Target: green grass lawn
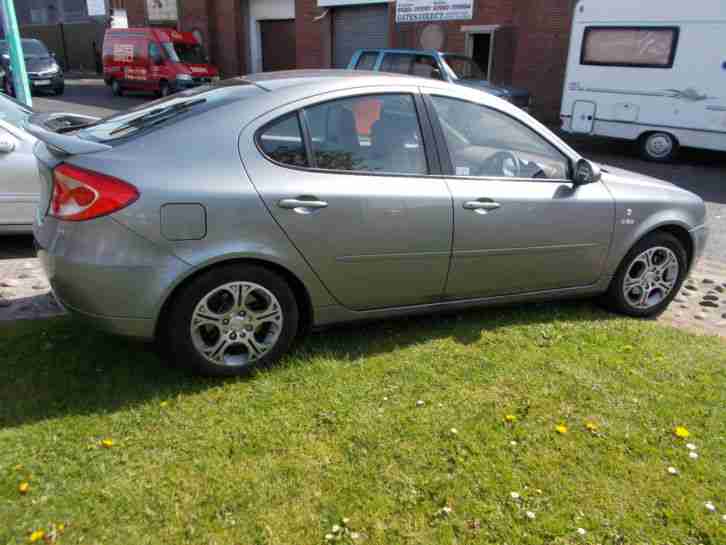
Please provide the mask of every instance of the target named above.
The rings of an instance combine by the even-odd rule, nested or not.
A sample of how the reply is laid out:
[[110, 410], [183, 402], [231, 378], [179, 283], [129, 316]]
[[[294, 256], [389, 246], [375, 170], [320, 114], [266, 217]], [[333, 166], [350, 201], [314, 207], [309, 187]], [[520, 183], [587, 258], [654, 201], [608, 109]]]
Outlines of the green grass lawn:
[[[244, 380], [214, 381], [195, 378], [161, 363], [147, 346], [97, 333], [66, 319], [0, 325], [0, 543], [28, 543], [32, 530], [44, 530], [46, 542], [97, 544], [321, 544], [326, 542], [380, 544], [480, 544], [724, 545], [726, 538], [726, 344], [720, 339], [695, 336], [649, 322], [617, 318], [584, 303], [490, 310], [347, 327], [313, 335], [280, 365]], [[681, 440], [672, 433], [676, 426], [686, 427], [691, 436]], [[698, 459], [691, 458], [686, 443], [695, 443]], [[17, 489], [22, 482], [30, 483], [25, 495]], [[563, 435], [554, 429], [562, 423], [568, 428]]]

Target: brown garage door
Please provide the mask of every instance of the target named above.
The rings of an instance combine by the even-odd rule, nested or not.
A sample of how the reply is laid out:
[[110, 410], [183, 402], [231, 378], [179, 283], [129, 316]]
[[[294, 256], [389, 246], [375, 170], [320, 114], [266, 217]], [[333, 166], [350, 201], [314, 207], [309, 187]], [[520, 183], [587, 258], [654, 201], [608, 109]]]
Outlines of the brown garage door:
[[295, 19], [288, 20], [270, 20], [260, 21], [262, 53], [262, 64], [264, 72], [294, 69], [296, 66], [296, 51], [295, 28]]

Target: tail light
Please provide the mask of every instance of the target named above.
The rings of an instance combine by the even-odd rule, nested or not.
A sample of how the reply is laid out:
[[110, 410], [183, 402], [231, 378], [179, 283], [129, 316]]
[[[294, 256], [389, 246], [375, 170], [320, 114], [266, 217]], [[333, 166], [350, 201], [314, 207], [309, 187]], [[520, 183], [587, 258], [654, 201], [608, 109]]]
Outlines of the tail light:
[[53, 170], [53, 189], [50, 208], [50, 215], [57, 218], [68, 221], [83, 221], [114, 213], [128, 206], [137, 200], [139, 196], [138, 190], [130, 184], [119, 179], [92, 171], [65, 164], [62, 164]]

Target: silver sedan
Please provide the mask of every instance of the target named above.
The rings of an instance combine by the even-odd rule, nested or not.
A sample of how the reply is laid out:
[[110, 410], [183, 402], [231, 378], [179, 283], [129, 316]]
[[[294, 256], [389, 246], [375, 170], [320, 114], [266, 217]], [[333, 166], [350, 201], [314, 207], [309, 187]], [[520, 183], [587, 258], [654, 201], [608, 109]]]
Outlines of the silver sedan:
[[68, 310], [107, 330], [124, 335], [160, 340], [174, 359], [199, 372], [216, 375], [240, 374], [280, 358], [300, 333], [333, 323], [496, 304], [599, 295], [615, 311], [638, 317], [652, 316], [666, 309], [705, 246], [705, 206], [699, 197], [665, 182], [589, 162], [534, 119], [507, 102], [473, 89], [405, 76], [335, 71], [296, 71], [251, 76], [184, 92], [90, 125], [74, 133], [57, 134], [35, 119], [29, 130], [45, 144], [35, 148], [44, 184], [34, 231], [43, 262], [56, 296]]
[[38, 202], [40, 190], [36, 161], [32, 151], [36, 138], [21, 128], [33, 112], [17, 101], [0, 94], [0, 235], [14, 233], [30, 233]]

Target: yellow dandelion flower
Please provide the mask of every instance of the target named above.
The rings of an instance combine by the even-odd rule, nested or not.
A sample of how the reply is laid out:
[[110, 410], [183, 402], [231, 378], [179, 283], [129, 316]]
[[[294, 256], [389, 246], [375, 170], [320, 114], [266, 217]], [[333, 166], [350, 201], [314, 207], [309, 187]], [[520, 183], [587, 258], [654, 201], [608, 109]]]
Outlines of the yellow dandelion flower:
[[504, 418], [506, 422], [511, 423], [513, 423], [517, 421], [517, 416], [512, 414], [506, 414]]
[[164, 401], [160, 402], [160, 407], [164, 408], [165, 407], [169, 404], [168, 403], [167, 401]]
[[560, 434], [565, 434], [569, 431], [568, 430], [567, 426], [563, 424], [560, 424], [555, 427], [555, 431]]
[[100, 441], [100, 445], [105, 448], [110, 448], [114, 446], [114, 440], [110, 438], [107, 438]]
[[57, 529], [59, 533], [63, 533], [65, 529], [65, 525], [64, 523], [60, 523], [59, 525], [58, 523]]
[[593, 421], [587, 421], [585, 424], [585, 428], [592, 433], [594, 433], [598, 431], [598, 424]]
[[17, 471], [21, 471], [23, 469], [23, 465], [22, 464], [18, 464], [14, 466], [14, 470]]
[[46, 533], [42, 530], [36, 530], [31, 533], [28, 539], [29, 543], [34, 543], [44, 539]]
[[682, 426], [678, 426], [674, 429], [674, 433], [677, 437], [682, 438], [688, 438], [690, 435], [690, 433], [687, 428], [686, 428]]
[[18, 489], [19, 493], [24, 495], [28, 493], [30, 489], [30, 486], [28, 482], [24, 481], [25, 482], [21, 482], [18, 486]]

